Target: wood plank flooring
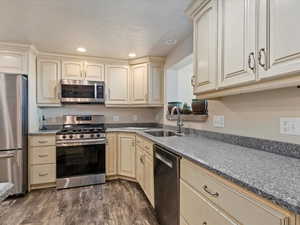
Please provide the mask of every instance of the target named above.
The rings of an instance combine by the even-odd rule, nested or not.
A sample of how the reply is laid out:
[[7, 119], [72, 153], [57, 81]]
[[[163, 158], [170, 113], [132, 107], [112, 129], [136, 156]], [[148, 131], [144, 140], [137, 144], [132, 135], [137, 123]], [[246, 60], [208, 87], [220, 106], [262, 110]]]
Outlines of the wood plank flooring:
[[34, 191], [26, 195], [25, 197], [13, 198], [8, 199], [0, 203], [0, 225], [159, 225], [155, 217], [153, 209], [140, 188], [134, 183], [126, 181], [114, 181], [101, 185], [91, 186], [61, 190], [50, 189], [44, 190]]

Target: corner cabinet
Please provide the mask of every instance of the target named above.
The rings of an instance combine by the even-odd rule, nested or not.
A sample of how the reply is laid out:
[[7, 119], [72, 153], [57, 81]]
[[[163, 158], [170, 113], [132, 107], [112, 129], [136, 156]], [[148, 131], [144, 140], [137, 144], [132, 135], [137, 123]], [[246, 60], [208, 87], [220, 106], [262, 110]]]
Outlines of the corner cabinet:
[[194, 88], [194, 92], [200, 99], [210, 99], [232, 95], [268, 90], [287, 87], [295, 87], [300, 85], [300, 42], [299, 44], [300, 32], [294, 27], [297, 27], [296, 21], [300, 21], [300, 14], [298, 13], [300, 6], [300, 2], [296, 0], [282, 1], [262, 0], [258, 1], [246, 0], [228, 0], [224, 1], [212, 0], [194, 0], [185, 12], [193, 19], [194, 25], [194, 75], [192, 81]]
[[217, 75], [217, 28], [218, 24], [217, 15], [218, 9], [216, 0], [211, 0], [204, 5], [199, 12], [197, 12], [194, 18], [194, 75], [192, 79], [192, 84], [194, 88], [194, 93], [196, 94], [216, 89]]
[[60, 90], [61, 70], [61, 64], [60, 60], [56, 58], [42, 57], [38, 57], [37, 64], [37, 104], [41, 106], [44, 105], [60, 105]]
[[117, 175], [117, 134], [115, 133], [107, 133], [106, 139], [107, 137], [106, 150], [106, 175], [109, 176], [113, 176]]

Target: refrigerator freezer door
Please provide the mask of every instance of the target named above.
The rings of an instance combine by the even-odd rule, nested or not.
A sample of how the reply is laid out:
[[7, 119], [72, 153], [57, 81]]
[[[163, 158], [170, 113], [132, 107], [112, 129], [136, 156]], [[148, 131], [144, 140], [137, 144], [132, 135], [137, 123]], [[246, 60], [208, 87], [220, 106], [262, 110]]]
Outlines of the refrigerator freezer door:
[[18, 75], [10, 74], [0, 74], [0, 150], [21, 149], [22, 147], [22, 98], [23, 93], [22, 86], [22, 77]]

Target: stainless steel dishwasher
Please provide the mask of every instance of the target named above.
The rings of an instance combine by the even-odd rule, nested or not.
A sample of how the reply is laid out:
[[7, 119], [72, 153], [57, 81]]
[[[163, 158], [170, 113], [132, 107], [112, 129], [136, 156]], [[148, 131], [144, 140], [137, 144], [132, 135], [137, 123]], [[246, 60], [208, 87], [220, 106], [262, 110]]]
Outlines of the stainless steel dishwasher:
[[179, 225], [179, 215], [180, 193], [180, 185], [179, 181], [180, 177], [180, 156], [172, 153], [162, 147], [158, 145], [154, 145], [155, 154], [154, 169], [155, 198], [155, 211], [157, 216], [158, 222], [162, 225]]

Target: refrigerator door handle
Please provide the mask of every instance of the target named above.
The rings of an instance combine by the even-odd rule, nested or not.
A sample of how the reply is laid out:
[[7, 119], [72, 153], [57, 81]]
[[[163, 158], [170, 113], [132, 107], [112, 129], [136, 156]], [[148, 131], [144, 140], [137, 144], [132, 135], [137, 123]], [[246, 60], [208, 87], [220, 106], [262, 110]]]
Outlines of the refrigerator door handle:
[[11, 158], [15, 157], [15, 154], [11, 153], [4, 155], [0, 155], [0, 159], [4, 159]]

